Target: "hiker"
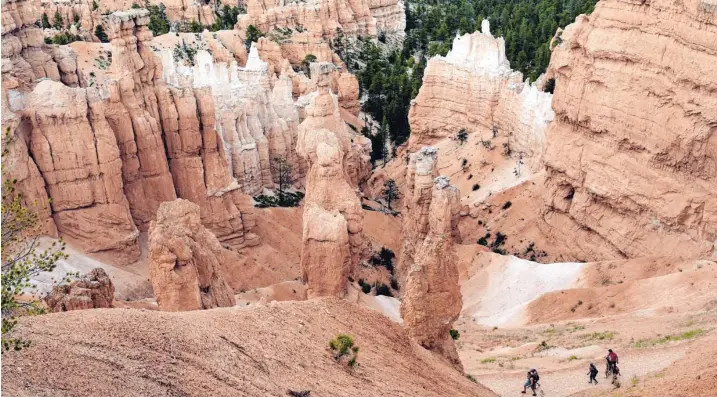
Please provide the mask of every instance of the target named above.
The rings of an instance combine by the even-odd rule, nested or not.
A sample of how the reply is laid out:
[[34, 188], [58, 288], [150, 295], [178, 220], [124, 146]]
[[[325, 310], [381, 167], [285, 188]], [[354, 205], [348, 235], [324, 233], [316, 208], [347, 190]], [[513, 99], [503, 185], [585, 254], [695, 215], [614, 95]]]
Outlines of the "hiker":
[[537, 396], [536, 391], [537, 384], [539, 380], [539, 376], [537, 370], [535, 369], [531, 369], [533, 370], [528, 371], [526, 381], [524, 385], [524, 389], [522, 392], [524, 395], [526, 392], [526, 390], [529, 386], [533, 392], [532, 396]]
[[589, 374], [590, 378], [589, 383], [592, 384], [594, 380], [595, 385], [596, 384], [598, 383], [596, 379], [596, 377], [599, 371], [598, 370], [594, 364], [595, 363], [590, 362], [588, 376]]
[[606, 358], [608, 365], [608, 372], [615, 372], [615, 369], [618, 363], [618, 357], [616, 353], [611, 349], [608, 349], [608, 354]]

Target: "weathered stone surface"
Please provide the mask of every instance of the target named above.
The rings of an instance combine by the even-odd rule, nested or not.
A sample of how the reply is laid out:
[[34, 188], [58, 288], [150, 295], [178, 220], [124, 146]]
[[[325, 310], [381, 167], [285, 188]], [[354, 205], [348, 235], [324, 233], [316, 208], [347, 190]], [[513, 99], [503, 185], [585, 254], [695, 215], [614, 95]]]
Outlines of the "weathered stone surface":
[[482, 31], [455, 37], [452, 49], [445, 57], [437, 56], [430, 59], [425, 70], [423, 84], [416, 99], [412, 103], [409, 115], [411, 127], [410, 150], [416, 150], [422, 145], [431, 144], [442, 138], [454, 136], [462, 129], [476, 133], [492, 131], [495, 126], [499, 134], [509, 134], [511, 147], [514, 153], [522, 155], [527, 164], [536, 169], [540, 167], [545, 144], [545, 131], [549, 122], [553, 119], [553, 112], [550, 108], [552, 95], [541, 91], [542, 79], [536, 83], [523, 82], [522, 73], [510, 70], [510, 65], [505, 55], [505, 46], [503, 38], [495, 38], [491, 35], [488, 20], [483, 20]]
[[363, 171], [368, 163], [365, 148], [354, 143], [359, 137], [354, 138], [338, 115], [338, 104], [336, 99], [328, 90], [331, 65], [323, 63], [312, 69], [318, 76], [319, 91], [312, 96], [306, 110], [306, 119], [300, 124], [297, 151], [308, 163], [310, 167], [306, 180], [306, 187], [302, 257], [302, 277], [308, 285], [308, 296], [343, 295], [346, 291], [346, 279], [358, 263], [366, 246], [363, 234], [363, 217], [360, 200], [355, 186], [364, 176]]
[[95, 268], [84, 276], [65, 285], [56, 286], [44, 299], [46, 303], [52, 312], [61, 312], [73, 310], [80, 310], [98, 308], [112, 308], [113, 304], [115, 288], [110, 278], [102, 268]]
[[299, 99], [299, 102], [305, 101], [307, 104], [304, 110], [305, 118], [299, 126], [299, 135], [305, 134], [309, 131], [327, 129], [335, 134], [344, 157], [342, 161], [345, 172], [351, 185], [355, 187], [367, 179], [371, 171], [370, 160], [370, 140], [350, 130], [339, 114], [338, 98], [330, 92], [331, 74], [334, 66], [327, 63], [321, 63], [311, 67], [317, 80], [317, 91]]
[[313, 0], [306, 2], [292, 2], [285, 5], [283, 1], [271, 0], [250, 0], [246, 2], [247, 14], [240, 16], [236, 27], [241, 31], [245, 31], [251, 24], [263, 32], [268, 33], [277, 28], [290, 28], [295, 29], [300, 26], [317, 37], [334, 37], [338, 28], [343, 30], [344, 34], [355, 36], [376, 36], [376, 20], [372, 17], [368, 1], [356, 0]]
[[418, 152], [410, 154], [408, 167], [406, 171], [405, 186], [403, 193], [404, 210], [403, 208], [402, 244], [395, 272], [400, 285], [404, 285], [409, 271], [415, 260], [416, 251], [425, 238], [429, 230], [429, 211], [433, 194], [434, 180], [438, 175], [437, 166], [437, 150], [431, 147], [423, 147]]
[[34, 24], [40, 19], [41, 11], [34, 2], [25, 0], [11, 0], [2, 3], [2, 81], [3, 89], [13, 89], [17, 88], [29, 91], [36, 79], [46, 77], [56, 81], [60, 81], [60, 72], [50, 50], [45, 48], [42, 30]]
[[130, 262], [139, 259], [138, 232], [131, 218], [127, 201], [123, 193], [122, 162], [114, 136], [105, 116], [104, 103], [99, 100], [99, 92], [94, 89], [75, 89], [50, 80], [42, 80], [27, 98], [27, 116], [32, 124], [29, 150], [46, 184], [48, 195], [53, 198], [51, 206], [55, 223], [61, 234], [79, 243], [89, 252], [112, 251], [121, 257], [118, 262]]
[[303, 220], [303, 241], [301, 261], [302, 280], [307, 286], [307, 298], [326, 296], [344, 296], [347, 288], [347, 279], [350, 275], [352, 270], [350, 246], [347, 222], [346, 218], [338, 211], [329, 211], [318, 205], [313, 204], [304, 209]]
[[150, 274], [155, 295], [160, 309], [166, 311], [180, 311], [206, 309], [217, 307], [233, 306], [235, 302], [233, 292], [222, 275], [222, 260], [227, 252], [212, 233], [201, 224], [199, 207], [195, 204], [183, 199], [161, 203], [156, 220], [151, 222], [149, 233], [150, 267]]
[[462, 366], [449, 332], [461, 311], [462, 303], [453, 234], [457, 231], [456, 222], [460, 205], [460, 192], [454, 187], [450, 185], [447, 177], [441, 176], [436, 178], [432, 190], [428, 218], [428, 231], [424, 239], [418, 242], [414, 263], [410, 266], [401, 307], [401, 315], [412, 337], [423, 346], [439, 353], [448, 359], [450, 363], [462, 371]]
[[556, 38], [548, 76], [557, 79], [553, 102], [556, 118], [548, 130], [545, 164], [548, 174], [543, 217], [547, 224], [546, 231], [572, 242], [574, 255], [585, 260], [645, 256], [710, 257], [716, 254], [717, 228], [717, 80], [717, 13], [706, 11], [700, 1], [679, 2], [662, 0], [638, 4], [618, 0], [600, 1], [591, 16], [580, 16]]

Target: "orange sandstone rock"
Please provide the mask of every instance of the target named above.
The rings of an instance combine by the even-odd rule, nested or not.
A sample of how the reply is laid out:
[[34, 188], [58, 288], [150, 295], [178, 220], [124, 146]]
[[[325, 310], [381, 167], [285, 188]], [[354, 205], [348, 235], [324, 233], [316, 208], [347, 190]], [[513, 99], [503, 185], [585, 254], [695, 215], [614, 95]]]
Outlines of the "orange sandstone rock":
[[216, 237], [201, 224], [199, 207], [195, 204], [183, 199], [162, 203], [158, 211], [157, 220], [151, 223], [149, 232], [150, 274], [155, 295], [160, 309], [166, 311], [176, 311], [195, 310], [231, 306], [235, 304], [233, 292], [222, 275], [222, 261], [225, 251]]

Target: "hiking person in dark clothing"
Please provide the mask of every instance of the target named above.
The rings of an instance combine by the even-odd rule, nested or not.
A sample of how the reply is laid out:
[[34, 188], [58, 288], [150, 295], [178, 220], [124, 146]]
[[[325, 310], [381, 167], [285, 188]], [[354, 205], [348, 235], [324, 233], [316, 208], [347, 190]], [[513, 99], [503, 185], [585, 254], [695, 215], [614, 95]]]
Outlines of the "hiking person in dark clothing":
[[539, 380], [539, 376], [537, 370], [535, 369], [531, 369], [533, 370], [527, 372], [527, 377], [526, 381], [524, 385], [524, 389], [522, 392], [524, 395], [526, 392], [526, 390], [529, 386], [533, 392], [532, 396], [537, 396], [536, 391], [537, 384]]
[[596, 385], [598, 383], [596, 379], [596, 377], [599, 371], [598, 370], [595, 365], [591, 362], [589, 367], [589, 371], [588, 374], [590, 377], [589, 383], [593, 384], [593, 380]]

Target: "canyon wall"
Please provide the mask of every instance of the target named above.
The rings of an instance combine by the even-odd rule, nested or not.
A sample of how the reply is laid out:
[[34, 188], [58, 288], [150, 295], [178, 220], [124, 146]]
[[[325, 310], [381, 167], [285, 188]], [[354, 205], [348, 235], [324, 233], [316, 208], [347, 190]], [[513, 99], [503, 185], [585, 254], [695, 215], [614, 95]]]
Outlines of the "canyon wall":
[[448, 177], [440, 176], [434, 179], [427, 217], [428, 228], [424, 238], [417, 241], [414, 262], [409, 268], [401, 306], [401, 315], [410, 335], [421, 345], [442, 355], [455, 367], [462, 371], [462, 366], [449, 331], [460, 313], [462, 305], [456, 254], [454, 247], [454, 235], [458, 232], [456, 223], [460, 207], [460, 191], [451, 185]]
[[717, 40], [717, 12], [712, 1], [698, 0], [679, 2], [668, 0], [644, 2], [607, 0], [599, 2], [591, 16], [581, 16], [556, 37], [548, 75], [556, 80], [553, 108], [556, 116], [548, 130], [545, 160], [547, 190], [543, 215], [545, 231], [572, 243], [575, 256], [586, 259], [653, 256], [715, 257], [717, 236]]
[[276, 29], [283, 29], [287, 28], [310, 32], [314, 36], [326, 39], [335, 37], [339, 28], [346, 36], [357, 37], [376, 36], [378, 32], [391, 33], [402, 33], [405, 29], [405, 9], [403, 0], [310, 0], [306, 2], [292, 2], [286, 3], [282, 0], [247, 0], [247, 14], [239, 16], [237, 27], [243, 33], [251, 24], [264, 33], [269, 33]]
[[505, 44], [503, 38], [495, 38], [491, 35], [488, 20], [482, 22], [482, 31], [455, 37], [452, 49], [446, 57], [436, 56], [428, 61], [421, 88], [417, 97], [412, 101], [409, 116], [411, 131], [409, 150], [414, 151], [423, 145], [429, 145], [442, 138], [455, 136], [462, 128], [471, 133], [479, 133], [489, 139], [494, 128], [501, 134], [510, 135], [510, 144], [514, 152], [521, 155], [533, 169], [539, 168], [545, 144], [545, 131], [549, 122], [553, 119], [551, 104], [552, 95], [541, 91], [542, 79], [535, 83], [523, 82], [522, 73], [510, 69], [510, 65], [505, 55]]
[[[153, 36], [147, 28], [148, 12], [142, 9], [105, 15], [103, 22], [111, 42], [111, 66], [82, 75], [76, 67], [77, 58], [70, 47], [48, 45], [26, 46], [21, 39], [33, 34], [35, 28], [23, 25], [22, 4], [7, 3], [3, 21], [3, 44], [12, 47], [3, 63], [3, 105], [3, 126], [10, 129], [15, 138], [9, 148], [10, 175], [18, 179], [18, 187], [30, 202], [37, 202], [38, 212], [50, 235], [56, 230], [88, 252], [112, 252], [115, 263], [128, 263], [139, 259], [138, 230], [146, 230], [161, 203], [183, 196], [201, 206], [202, 221], [223, 241], [236, 247], [259, 244], [258, 238], [249, 231], [254, 225], [250, 195], [259, 192], [265, 187], [273, 187], [269, 155], [284, 156], [291, 154], [298, 126], [298, 112], [293, 106], [290, 82], [284, 79], [270, 88], [265, 66], [254, 53], [251, 66], [240, 73], [235, 65], [219, 64], [217, 74], [200, 74], [196, 84], [190, 69], [186, 67], [178, 74], [171, 53], [165, 71], [150, 42]], [[216, 65], [205, 52], [197, 56], [200, 67], [211, 68]], [[279, 117], [267, 103], [283, 104], [283, 118]], [[48, 55], [34, 68], [29, 66], [39, 58], [33, 54]], [[223, 54], [218, 41], [213, 43], [218, 58]], [[104, 46], [98, 43], [84, 46]], [[233, 62], [230, 54], [224, 57]]]

